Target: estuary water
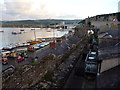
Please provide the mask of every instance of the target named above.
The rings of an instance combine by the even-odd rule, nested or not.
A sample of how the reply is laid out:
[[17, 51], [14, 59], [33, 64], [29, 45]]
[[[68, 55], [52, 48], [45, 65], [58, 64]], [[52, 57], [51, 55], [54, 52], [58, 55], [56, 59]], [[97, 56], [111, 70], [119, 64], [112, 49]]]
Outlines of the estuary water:
[[[33, 28], [0, 28], [0, 31], [4, 31], [5, 32], [0, 32], [0, 48], [1, 50], [3, 46], [4, 47], [10, 44], [21, 43], [31, 40], [35, 39], [35, 34], [36, 36], [36, 38], [45, 38], [56, 37], [60, 37], [66, 34], [68, 34], [69, 30], [63, 31], [57, 31], [57, 29], [43, 28], [34, 28], [35, 30], [35, 33], [34, 30], [30, 30], [33, 29]], [[25, 31], [21, 31], [23, 33], [21, 34], [13, 34], [11, 33], [15, 31], [16, 32], [20, 32], [20, 31], [21, 29]]]

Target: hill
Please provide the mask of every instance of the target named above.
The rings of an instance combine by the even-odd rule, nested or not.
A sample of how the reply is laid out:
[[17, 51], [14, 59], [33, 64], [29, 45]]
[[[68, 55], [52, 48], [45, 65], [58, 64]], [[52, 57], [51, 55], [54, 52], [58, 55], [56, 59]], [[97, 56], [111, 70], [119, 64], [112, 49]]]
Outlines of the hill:
[[2, 24], [40, 24], [45, 25], [54, 24], [58, 24], [64, 21], [67, 25], [68, 24], [77, 23], [81, 21], [81, 19], [73, 20], [69, 20], [55, 19], [43, 19], [39, 20], [27, 20], [13, 21], [2, 21]]

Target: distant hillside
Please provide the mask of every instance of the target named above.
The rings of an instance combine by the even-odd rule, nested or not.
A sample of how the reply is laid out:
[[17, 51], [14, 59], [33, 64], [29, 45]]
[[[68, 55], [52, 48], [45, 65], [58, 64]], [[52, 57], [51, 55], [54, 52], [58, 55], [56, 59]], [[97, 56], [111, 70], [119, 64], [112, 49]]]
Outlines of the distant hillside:
[[27, 20], [13, 21], [2, 21], [2, 24], [40, 24], [44, 25], [53, 24], [58, 24], [64, 21], [67, 25], [68, 24], [77, 23], [81, 21], [81, 19], [77, 20], [66, 20], [58, 19], [60, 20], [56, 19], [45, 19], [41, 20]]
[[94, 17], [89, 17], [85, 19], [80, 21], [79, 23], [80, 25], [80, 23], [85, 24], [86, 21], [91, 21], [89, 22], [94, 21], [110, 21], [115, 19], [119, 21], [120, 23], [120, 12], [115, 13], [105, 14], [104, 14], [93, 16]]

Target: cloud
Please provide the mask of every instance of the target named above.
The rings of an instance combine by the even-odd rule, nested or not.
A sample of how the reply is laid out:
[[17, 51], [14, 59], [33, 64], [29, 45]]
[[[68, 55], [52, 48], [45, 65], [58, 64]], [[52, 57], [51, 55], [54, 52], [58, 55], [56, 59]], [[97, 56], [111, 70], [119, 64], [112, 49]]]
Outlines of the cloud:
[[117, 11], [117, 4], [119, 0], [86, 0], [2, 0], [2, 3], [0, 0], [0, 16], [3, 15], [0, 18], [0, 20], [13, 20], [36, 19], [47, 19], [51, 18], [55, 19], [59, 18], [66, 19], [74, 19], [79, 18], [77, 19], [85, 18], [89, 16], [93, 16], [98, 14], [113, 13]]
[[37, 19], [50, 18], [54, 17], [53, 15], [49, 13], [46, 5], [42, 0], [15, 0], [17, 1], [13, 0], [5, 0], [4, 3], [4, 7], [3, 5], [1, 9], [0, 7], [0, 9], [2, 13], [2, 17], [3, 15], [2, 19], [5, 20], [14, 20], [29, 19]]
[[80, 16], [68, 14], [69, 15], [66, 15], [58, 16], [58, 19], [80, 19]]
[[12, 2], [7, 0], [5, 1], [6, 13], [7, 14], [24, 14], [24, 15], [28, 13], [30, 13], [30, 11], [33, 6], [34, 5], [30, 2], [23, 2], [19, 1], [21, 2], [16, 1]]
[[4, 5], [1, 7], [5, 9], [0, 9], [2, 12], [2, 20], [19, 20], [23, 19], [21, 20], [30, 19], [53, 19], [51, 18], [58, 19], [71, 19], [76, 18], [78, 17], [74, 14], [70, 12], [73, 10], [68, 9], [72, 6], [65, 7], [67, 6], [62, 5], [64, 4], [63, 1], [57, 0], [59, 1], [53, 0], [4, 0]]

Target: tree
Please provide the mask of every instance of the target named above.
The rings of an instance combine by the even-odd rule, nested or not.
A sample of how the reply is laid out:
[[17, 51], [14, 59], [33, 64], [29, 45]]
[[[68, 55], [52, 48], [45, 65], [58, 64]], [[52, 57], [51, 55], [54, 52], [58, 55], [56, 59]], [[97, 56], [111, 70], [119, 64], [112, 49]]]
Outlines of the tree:
[[89, 20], [88, 25], [91, 26], [91, 22]]

